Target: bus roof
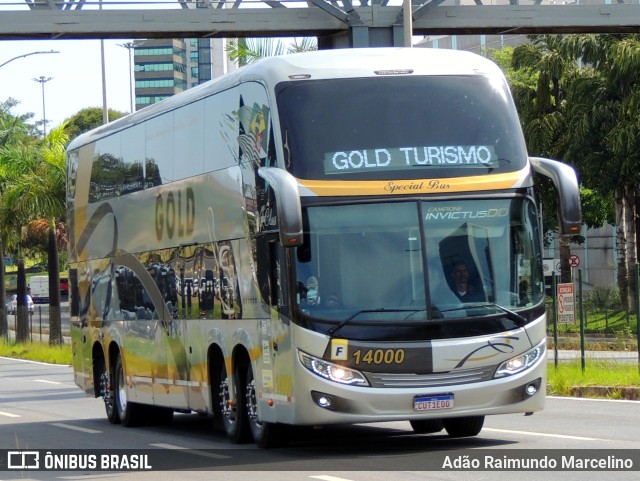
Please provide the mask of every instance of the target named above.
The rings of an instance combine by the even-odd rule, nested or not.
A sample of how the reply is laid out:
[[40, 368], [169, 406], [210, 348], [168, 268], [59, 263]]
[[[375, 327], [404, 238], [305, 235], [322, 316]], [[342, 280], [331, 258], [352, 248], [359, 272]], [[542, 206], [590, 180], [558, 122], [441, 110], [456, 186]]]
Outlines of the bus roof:
[[68, 150], [72, 150], [181, 106], [247, 81], [261, 81], [271, 86], [284, 80], [307, 79], [355, 78], [395, 75], [464, 75], [503, 76], [501, 70], [492, 61], [473, 53], [455, 50], [422, 48], [351, 48], [344, 49], [313, 51], [266, 58], [176, 95], [79, 136], [70, 143]]

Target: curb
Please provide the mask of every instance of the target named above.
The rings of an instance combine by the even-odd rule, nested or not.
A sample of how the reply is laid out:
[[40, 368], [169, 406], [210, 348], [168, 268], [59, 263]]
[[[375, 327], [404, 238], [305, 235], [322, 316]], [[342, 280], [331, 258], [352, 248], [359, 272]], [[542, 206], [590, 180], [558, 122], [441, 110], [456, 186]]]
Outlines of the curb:
[[633, 400], [640, 400], [640, 387], [633, 387], [625, 386], [621, 387], [603, 386], [573, 386], [570, 390], [570, 395], [575, 397], [596, 398], [616, 399]]

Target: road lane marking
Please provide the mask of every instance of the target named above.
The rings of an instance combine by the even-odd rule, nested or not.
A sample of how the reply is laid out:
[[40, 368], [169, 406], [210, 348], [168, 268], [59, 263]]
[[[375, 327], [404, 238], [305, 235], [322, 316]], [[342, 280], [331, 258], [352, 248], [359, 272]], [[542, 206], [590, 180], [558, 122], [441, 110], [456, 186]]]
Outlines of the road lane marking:
[[44, 383], [49, 384], [60, 385], [64, 384], [61, 382], [45, 380], [34, 380], [34, 382]]
[[0, 356], [0, 359], [4, 360], [34, 364], [47, 366], [54, 367], [59, 367], [68, 368], [72, 366], [65, 364], [58, 364], [43, 362], [24, 359]]
[[154, 443], [149, 445], [151, 446], [171, 450], [179, 450], [187, 452], [191, 454], [214, 459], [228, 459], [232, 456], [228, 456], [214, 453], [210, 453], [205, 451], [188, 448], [169, 444], [163, 443]]
[[488, 428], [483, 428], [483, 431], [487, 431], [501, 433], [506, 433], [526, 435], [555, 438], [576, 440], [587, 441], [608, 441], [604, 439], [586, 437], [556, 434], [544, 433], [530, 432], [524, 431], [508, 430]]
[[102, 431], [85, 428], [66, 424], [62, 423], [51, 423], [52, 426], [78, 431], [91, 434], [98, 434], [102, 433]]
[[17, 418], [22, 417], [19, 415], [6, 412], [0, 411], [0, 415], [12, 418]]
[[318, 479], [324, 481], [351, 481], [344, 478], [342, 478], [326, 475], [319, 475], [317, 476], [308, 476], [311, 478]]

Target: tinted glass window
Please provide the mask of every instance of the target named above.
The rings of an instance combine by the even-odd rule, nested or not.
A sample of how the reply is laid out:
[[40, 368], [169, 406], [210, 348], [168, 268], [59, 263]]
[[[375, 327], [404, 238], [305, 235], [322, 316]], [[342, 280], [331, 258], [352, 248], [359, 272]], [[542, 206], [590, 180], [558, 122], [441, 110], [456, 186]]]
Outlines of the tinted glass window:
[[412, 77], [411, 76], [293, 82], [281, 83], [278, 87], [277, 100], [280, 111], [283, 143], [288, 146], [286, 164], [296, 177], [311, 179], [391, 179], [477, 175], [519, 170], [526, 165], [526, 152], [518, 118], [506, 85], [481, 76]]
[[121, 136], [115, 135], [97, 141], [94, 160], [92, 165], [91, 180], [89, 195], [89, 201], [94, 202], [141, 190], [143, 186], [143, 172], [140, 160], [136, 160], [131, 151], [123, 157], [121, 146]]
[[[320, 319], [325, 328], [330, 320], [346, 322], [339, 335], [365, 338], [373, 333], [364, 327], [377, 324], [384, 328], [410, 322], [417, 327], [422, 321], [433, 326], [453, 319], [461, 323], [456, 335], [465, 336], [507, 330], [517, 327], [512, 318], [496, 322], [492, 316], [485, 325], [465, 319], [500, 315], [504, 308], [516, 311], [540, 306], [544, 295], [541, 256], [535, 206], [529, 199], [518, 197], [510, 199], [453, 200], [418, 203], [391, 203], [309, 207], [305, 211], [305, 242], [296, 251], [296, 302], [307, 319]], [[429, 336], [451, 336], [451, 331], [429, 330]]]
[[204, 144], [204, 102], [200, 101], [183, 107], [175, 111], [173, 116], [174, 132], [174, 157], [176, 164], [174, 171], [174, 175], [176, 179], [186, 178], [201, 174], [203, 170]]
[[145, 183], [147, 187], [155, 186], [168, 183], [174, 181], [173, 162], [173, 111], [150, 120], [146, 124], [146, 152]]

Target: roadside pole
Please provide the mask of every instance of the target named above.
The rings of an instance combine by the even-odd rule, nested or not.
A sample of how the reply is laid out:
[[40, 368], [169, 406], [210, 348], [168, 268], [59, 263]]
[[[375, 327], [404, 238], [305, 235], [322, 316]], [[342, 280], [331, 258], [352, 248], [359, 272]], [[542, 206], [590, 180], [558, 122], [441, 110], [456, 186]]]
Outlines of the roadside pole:
[[554, 343], [554, 366], [557, 370], [558, 364], [558, 327], [557, 304], [557, 280], [555, 270], [552, 274], [552, 301], [553, 321]]
[[640, 374], [640, 264], [636, 264], [635, 274], [636, 278], [636, 305], [637, 309], [636, 316], [637, 314], [636, 323], [637, 350], [638, 352], [638, 369]]
[[583, 299], [582, 284], [582, 269], [578, 269], [578, 291], [579, 297], [580, 319], [580, 336], [581, 358], [581, 362], [582, 372], [584, 372], [586, 367], [585, 348], [585, 327]]

